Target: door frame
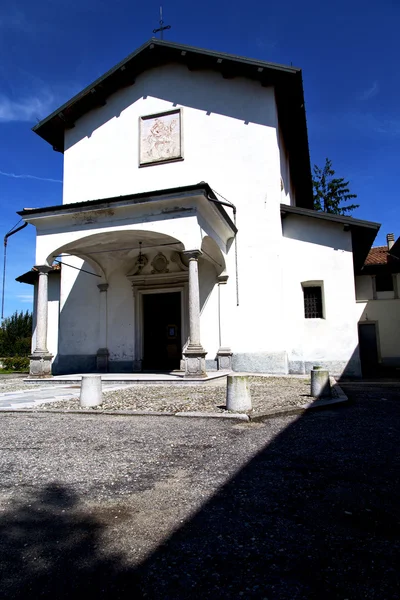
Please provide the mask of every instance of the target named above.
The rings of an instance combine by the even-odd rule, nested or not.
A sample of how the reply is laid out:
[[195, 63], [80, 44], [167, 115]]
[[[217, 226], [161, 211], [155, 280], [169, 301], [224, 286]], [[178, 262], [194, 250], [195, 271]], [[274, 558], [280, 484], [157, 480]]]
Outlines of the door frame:
[[167, 287], [161, 287], [161, 286], [137, 288], [134, 295], [135, 334], [134, 355], [134, 371], [141, 371], [144, 353], [144, 321], [143, 296], [149, 294], [180, 293], [181, 313], [181, 350], [182, 352], [188, 340], [188, 283], [181, 284], [172, 284]]
[[[382, 361], [380, 342], [379, 329], [379, 322], [376, 320], [363, 320], [358, 322], [358, 335], [359, 351], [360, 361], [361, 363], [361, 359], [360, 336], [360, 325], [374, 325], [375, 327], [375, 334], [376, 338], [377, 350], [378, 366], [381, 365]], [[361, 366], [362, 368], [362, 363]]]

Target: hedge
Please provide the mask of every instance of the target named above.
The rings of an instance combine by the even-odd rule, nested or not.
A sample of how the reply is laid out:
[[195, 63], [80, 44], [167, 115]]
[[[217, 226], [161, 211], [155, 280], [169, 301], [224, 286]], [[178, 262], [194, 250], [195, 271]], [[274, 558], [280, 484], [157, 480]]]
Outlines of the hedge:
[[7, 370], [24, 371], [29, 371], [29, 357], [14, 356], [16, 357], [12, 357], [2, 358], [1, 361], [3, 368]]

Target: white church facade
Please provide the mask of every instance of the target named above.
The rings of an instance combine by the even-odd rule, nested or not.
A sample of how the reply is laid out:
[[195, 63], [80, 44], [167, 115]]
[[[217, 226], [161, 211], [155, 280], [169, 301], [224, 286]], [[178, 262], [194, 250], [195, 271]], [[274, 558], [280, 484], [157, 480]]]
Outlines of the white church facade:
[[217, 369], [282, 374], [307, 372], [315, 364], [327, 366], [333, 374], [360, 375], [354, 272], [363, 265], [379, 228], [379, 224], [314, 211], [301, 70], [152, 39], [35, 127], [34, 131], [64, 155], [63, 205], [19, 211], [20, 216], [37, 229], [36, 258], [31, 283], [35, 283], [35, 327], [30, 375], [96, 372], [119, 372], [183, 370], [188, 378], [204, 377], [206, 372]]

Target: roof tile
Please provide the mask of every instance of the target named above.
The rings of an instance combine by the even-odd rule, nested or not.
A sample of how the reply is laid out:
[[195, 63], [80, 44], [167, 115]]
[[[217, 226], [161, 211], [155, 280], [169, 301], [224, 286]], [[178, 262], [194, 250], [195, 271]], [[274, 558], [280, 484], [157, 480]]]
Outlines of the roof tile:
[[386, 265], [388, 262], [388, 250], [387, 246], [379, 246], [371, 248], [365, 262], [365, 266], [370, 265]]

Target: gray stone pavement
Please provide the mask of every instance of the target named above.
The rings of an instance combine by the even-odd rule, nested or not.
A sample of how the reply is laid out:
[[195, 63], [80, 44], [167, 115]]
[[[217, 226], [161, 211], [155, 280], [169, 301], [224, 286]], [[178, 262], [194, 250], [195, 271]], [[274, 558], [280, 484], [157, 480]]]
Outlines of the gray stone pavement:
[[249, 598], [280, 600], [398, 600], [400, 552], [400, 392], [397, 386], [343, 385], [351, 403], [301, 415], [280, 417], [261, 423], [238, 423], [216, 420], [39, 413], [0, 413], [0, 598], [69, 600], [76, 597], [111, 599], [202, 600]]
[[[6, 411], [12, 409], [19, 409], [36, 408], [39, 404], [50, 403], [61, 400], [66, 400], [79, 397], [80, 391], [80, 384], [74, 385], [62, 385], [58, 384], [53, 386], [47, 385], [44, 386], [36, 385], [30, 388], [28, 383], [24, 384], [20, 379], [21, 386], [19, 386], [27, 389], [20, 389], [16, 391], [4, 392], [0, 392], [0, 411]], [[103, 391], [118, 390], [121, 386], [112, 385], [105, 382], [102, 387]]]
[[0, 393], [0, 411], [3, 410], [29, 408], [35, 408], [37, 405], [58, 400], [73, 398], [79, 395], [79, 390], [70, 387], [58, 386], [52, 387], [39, 387], [36, 389], [28, 389], [19, 391]]

